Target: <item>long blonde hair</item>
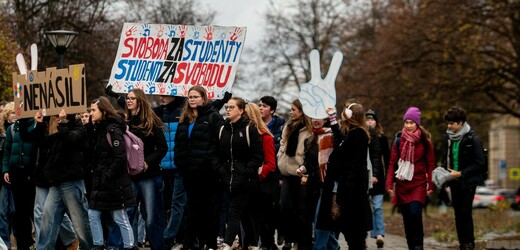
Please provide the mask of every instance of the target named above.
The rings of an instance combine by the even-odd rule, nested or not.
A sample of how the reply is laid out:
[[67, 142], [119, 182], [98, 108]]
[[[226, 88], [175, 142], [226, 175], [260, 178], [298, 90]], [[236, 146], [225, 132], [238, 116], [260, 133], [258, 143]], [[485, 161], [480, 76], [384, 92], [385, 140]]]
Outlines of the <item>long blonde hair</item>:
[[247, 103], [245, 107], [245, 112], [248, 117], [250, 120], [250, 124], [254, 125], [257, 129], [260, 135], [261, 134], [267, 134], [271, 136], [273, 136], [273, 135], [270, 131], [265, 123], [262, 119], [260, 111], [258, 106], [254, 103]]
[[[133, 92], [136, 98], [137, 106], [137, 111], [135, 115], [139, 117], [140, 124], [136, 127], [142, 129], [147, 136], [151, 134], [153, 130], [154, 125], [159, 126], [157, 127], [163, 128], [164, 124], [160, 118], [153, 111], [149, 103], [146, 98], [144, 91], [140, 89], [133, 89], [129, 92]], [[134, 116], [128, 108], [126, 108], [126, 115], [127, 119], [131, 119], [132, 116]]]
[[[197, 109], [196, 108], [194, 109], [189, 106], [189, 101], [186, 101], [185, 105], [181, 114], [181, 116], [179, 120], [179, 123], [183, 123], [186, 119], [191, 123], [195, 121], [198, 115], [197, 113]], [[190, 91], [195, 91], [199, 93], [203, 99], [203, 106], [207, 105], [208, 101], [208, 99], [206, 89], [201, 86], [192, 86], [188, 91], [188, 95]]]

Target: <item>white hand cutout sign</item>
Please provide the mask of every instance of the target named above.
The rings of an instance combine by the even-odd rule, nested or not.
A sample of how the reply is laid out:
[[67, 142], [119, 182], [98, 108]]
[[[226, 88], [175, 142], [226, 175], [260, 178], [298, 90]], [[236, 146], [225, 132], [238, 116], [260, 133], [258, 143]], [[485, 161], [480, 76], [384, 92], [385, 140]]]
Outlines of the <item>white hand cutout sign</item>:
[[309, 55], [311, 78], [308, 83], [302, 83], [299, 97], [300, 102], [302, 103], [303, 111], [308, 117], [319, 119], [324, 119], [328, 117], [326, 109], [330, 107], [335, 107], [336, 101], [336, 96], [335, 81], [341, 65], [343, 57], [342, 53], [338, 51], [334, 53], [326, 78], [322, 79], [320, 64], [320, 56], [318, 50], [312, 50]]
[[[25, 61], [24, 56], [20, 53], [18, 53], [16, 57], [17, 66], [18, 66], [21, 75], [25, 75], [26, 79], [27, 77], [27, 65]], [[37, 46], [36, 44], [32, 44], [30, 48], [31, 50], [31, 71], [36, 70], [37, 70], [38, 57]]]

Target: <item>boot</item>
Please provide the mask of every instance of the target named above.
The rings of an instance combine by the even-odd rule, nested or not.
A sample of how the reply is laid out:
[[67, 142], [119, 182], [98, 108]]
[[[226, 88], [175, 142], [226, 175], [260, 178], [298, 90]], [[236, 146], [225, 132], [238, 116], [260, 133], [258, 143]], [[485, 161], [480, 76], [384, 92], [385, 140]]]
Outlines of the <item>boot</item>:
[[461, 245], [460, 244], [460, 249], [463, 250], [474, 250], [475, 248], [475, 243], [466, 243]]
[[77, 239], [75, 239], [72, 243], [66, 246], [66, 249], [69, 250], [78, 250], [79, 244], [79, 240]]

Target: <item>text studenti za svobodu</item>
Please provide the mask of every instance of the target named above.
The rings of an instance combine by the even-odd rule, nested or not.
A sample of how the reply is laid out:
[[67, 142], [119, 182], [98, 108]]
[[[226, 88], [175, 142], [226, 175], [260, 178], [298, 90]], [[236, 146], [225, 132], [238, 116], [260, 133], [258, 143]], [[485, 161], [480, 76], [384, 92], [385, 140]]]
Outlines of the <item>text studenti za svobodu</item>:
[[124, 42], [125, 51], [121, 54], [121, 59], [117, 64], [120, 71], [115, 74], [115, 80], [132, 81], [157, 82], [180, 84], [181, 83], [187, 84], [211, 86], [215, 84], [219, 87], [223, 87], [226, 83], [230, 73], [238, 57], [243, 42], [224, 40], [216, 40], [204, 41], [181, 38], [167, 38], [145, 37], [137, 38], [129, 37]]

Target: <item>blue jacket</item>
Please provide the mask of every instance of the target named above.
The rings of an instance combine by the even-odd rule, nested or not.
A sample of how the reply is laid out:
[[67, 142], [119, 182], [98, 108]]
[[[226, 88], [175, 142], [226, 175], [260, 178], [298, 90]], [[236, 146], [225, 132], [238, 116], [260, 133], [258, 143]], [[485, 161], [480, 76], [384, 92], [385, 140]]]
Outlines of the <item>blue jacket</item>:
[[169, 170], [169, 169], [174, 170], [177, 168], [174, 162], [174, 157], [175, 135], [177, 130], [179, 119], [186, 101], [186, 98], [182, 97], [175, 97], [175, 100], [170, 103], [166, 105], [162, 105], [155, 108], [154, 107], [154, 111], [159, 118], [163, 121], [165, 126], [163, 130], [168, 148], [168, 150], [164, 158], [162, 159], [161, 164], [162, 169]]

